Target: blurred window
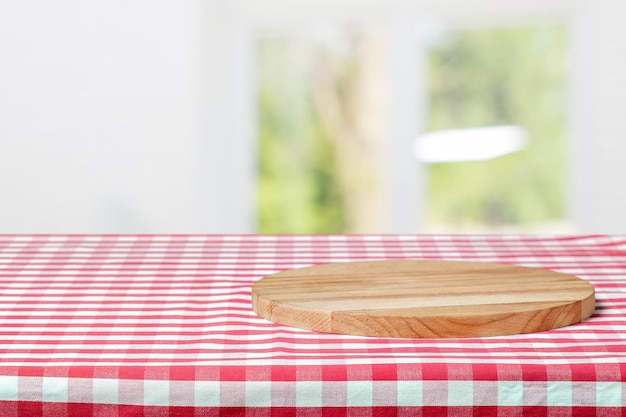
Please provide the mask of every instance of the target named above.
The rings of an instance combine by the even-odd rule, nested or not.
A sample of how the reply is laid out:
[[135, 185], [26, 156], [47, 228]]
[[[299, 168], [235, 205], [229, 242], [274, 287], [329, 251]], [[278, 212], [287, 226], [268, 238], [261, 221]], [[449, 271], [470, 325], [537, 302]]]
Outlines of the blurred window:
[[562, 220], [564, 216], [564, 153], [565, 105], [564, 96], [566, 37], [565, 28], [557, 26], [537, 26], [459, 31], [452, 32], [442, 37], [429, 50], [429, 103], [428, 128], [433, 131], [499, 125], [517, 125], [524, 129], [528, 141], [523, 150], [491, 160], [434, 164], [429, 168], [427, 224], [430, 231], [473, 230], [497, 231], [513, 229], [520, 230], [558, 231], [568, 229]]
[[[381, 156], [387, 132], [386, 119], [385, 41], [381, 28], [322, 25], [315, 30], [282, 36], [260, 37], [258, 44], [258, 98], [260, 129], [258, 212], [259, 233], [351, 233], [384, 232]], [[523, 129], [526, 141], [523, 149], [491, 160], [428, 164], [426, 196], [416, 196], [426, 208], [425, 231], [561, 231], [564, 227], [564, 94], [566, 31], [560, 25], [462, 30], [440, 30], [428, 39], [428, 88], [424, 92], [428, 97], [427, 131], [513, 125]]]

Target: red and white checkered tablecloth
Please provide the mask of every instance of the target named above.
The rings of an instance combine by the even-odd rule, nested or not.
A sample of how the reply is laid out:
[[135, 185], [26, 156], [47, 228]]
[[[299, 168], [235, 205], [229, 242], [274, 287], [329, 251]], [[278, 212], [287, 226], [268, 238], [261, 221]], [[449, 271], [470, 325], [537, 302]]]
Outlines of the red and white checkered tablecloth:
[[[419, 235], [351, 236], [164, 235], [144, 236], [7, 236], [0, 236], [0, 417], [45, 416], [355, 416], [622, 416], [626, 415], [626, 236], [423, 236]], [[576, 325], [541, 333], [502, 337], [467, 339], [381, 339], [316, 333], [272, 324], [256, 316], [251, 309], [251, 285], [261, 277], [278, 271], [321, 263], [380, 259], [443, 259], [500, 262], [545, 268], [573, 274], [591, 282], [596, 287], [597, 309], [593, 317]]]

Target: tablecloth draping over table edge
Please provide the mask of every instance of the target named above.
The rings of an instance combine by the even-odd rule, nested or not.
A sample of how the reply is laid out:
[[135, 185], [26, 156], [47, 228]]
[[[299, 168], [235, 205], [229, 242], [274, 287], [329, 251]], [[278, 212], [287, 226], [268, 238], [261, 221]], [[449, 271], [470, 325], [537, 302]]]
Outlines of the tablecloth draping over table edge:
[[[239, 235], [62, 236], [22, 235], [0, 237], [0, 416], [57, 415], [147, 416], [152, 415], [440, 415], [442, 411], [454, 415], [625, 415], [626, 394], [626, 236], [588, 236], [273, 236]], [[596, 288], [597, 307], [595, 315], [581, 324], [536, 334], [480, 339], [377, 339], [314, 333], [272, 324], [257, 317], [250, 309], [250, 285], [261, 277], [280, 270], [320, 263], [376, 259], [445, 259], [512, 263], [566, 272], [590, 281]]]

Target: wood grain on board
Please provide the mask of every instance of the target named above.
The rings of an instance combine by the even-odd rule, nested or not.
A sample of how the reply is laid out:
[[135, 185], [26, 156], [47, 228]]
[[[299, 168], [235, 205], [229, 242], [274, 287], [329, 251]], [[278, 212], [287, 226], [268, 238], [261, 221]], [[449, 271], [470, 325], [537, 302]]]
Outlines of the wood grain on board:
[[252, 288], [252, 309], [261, 317], [278, 324], [321, 332], [367, 336], [403, 338], [457, 338], [508, 335], [543, 331], [575, 324], [592, 315], [595, 308], [594, 288], [591, 284], [574, 276], [542, 269], [492, 263], [426, 260], [391, 260], [326, 264], [289, 270], [265, 277], [255, 283]]

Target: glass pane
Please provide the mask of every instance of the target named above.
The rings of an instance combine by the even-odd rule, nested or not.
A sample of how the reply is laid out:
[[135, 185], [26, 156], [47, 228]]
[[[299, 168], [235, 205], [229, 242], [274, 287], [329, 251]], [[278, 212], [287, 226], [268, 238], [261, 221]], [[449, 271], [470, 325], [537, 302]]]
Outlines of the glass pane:
[[380, 86], [382, 79], [381, 39], [376, 31], [353, 31], [343, 27], [321, 27], [320, 30], [281, 38], [263, 38], [259, 44], [259, 95], [260, 131], [258, 214], [259, 231], [263, 233], [353, 233], [381, 231], [380, 200], [380, 160], [384, 115], [375, 108], [382, 105], [380, 98]]
[[[357, 31], [343, 25], [317, 31], [262, 38], [258, 45], [259, 68], [258, 77], [260, 127], [258, 209], [259, 233], [384, 233], [381, 157], [388, 130], [388, 109], [385, 102], [388, 86], [384, 31], [374, 27], [360, 27]], [[503, 231], [568, 231], [564, 220], [564, 80], [566, 73], [566, 29], [557, 25], [490, 29], [445, 31], [430, 40], [428, 52], [429, 77], [427, 94], [430, 108], [427, 117], [429, 131], [490, 126], [515, 125], [523, 129], [528, 142], [521, 151], [484, 161], [429, 164], [428, 169], [428, 190], [422, 202], [427, 208], [426, 232]]]
[[451, 32], [430, 49], [430, 92], [429, 131], [487, 126], [510, 125], [520, 126], [526, 132], [527, 144], [523, 150], [490, 160], [432, 164], [429, 169], [428, 216], [427, 222], [429, 231], [560, 231], [568, 229], [562, 220], [564, 216], [564, 144], [565, 108], [564, 91], [566, 43], [565, 27], [523, 27]]

